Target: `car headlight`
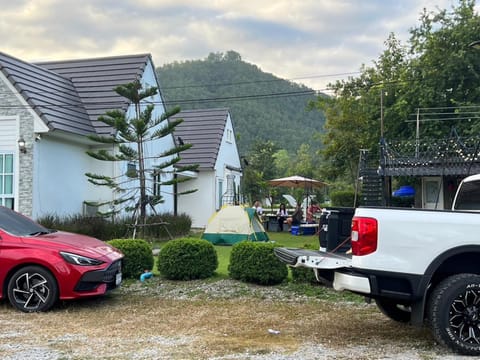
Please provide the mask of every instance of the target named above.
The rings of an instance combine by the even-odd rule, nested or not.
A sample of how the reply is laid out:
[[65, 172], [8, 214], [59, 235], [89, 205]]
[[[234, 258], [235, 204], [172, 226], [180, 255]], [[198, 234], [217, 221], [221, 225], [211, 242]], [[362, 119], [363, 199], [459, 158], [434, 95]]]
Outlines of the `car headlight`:
[[80, 255], [67, 252], [60, 252], [60, 254], [63, 258], [63, 259], [69, 263], [76, 265], [86, 266], [90, 266], [99, 265], [103, 263], [103, 261], [83, 256]]

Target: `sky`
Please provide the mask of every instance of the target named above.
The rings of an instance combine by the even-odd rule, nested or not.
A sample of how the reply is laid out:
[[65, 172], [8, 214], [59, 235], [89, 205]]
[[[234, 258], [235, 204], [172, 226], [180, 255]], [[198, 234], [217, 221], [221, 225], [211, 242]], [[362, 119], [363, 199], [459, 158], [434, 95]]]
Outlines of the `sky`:
[[176, 61], [205, 59], [209, 54], [233, 50], [240, 54], [243, 60], [257, 66], [263, 71], [281, 78], [297, 82], [319, 91], [325, 91], [327, 84], [357, 74], [363, 63], [369, 67], [384, 50], [384, 42], [392, 32], [403, 42], [408, 41], [410, 29], [419, 25], [419, 17], [423, 7], [432, 12], [441, 9], [449, 10], [458, 4], [457, 0], [229, 0], [0, 0], [0, 16], [1, 52], [29, 62], [150, 53], [156, 67]]

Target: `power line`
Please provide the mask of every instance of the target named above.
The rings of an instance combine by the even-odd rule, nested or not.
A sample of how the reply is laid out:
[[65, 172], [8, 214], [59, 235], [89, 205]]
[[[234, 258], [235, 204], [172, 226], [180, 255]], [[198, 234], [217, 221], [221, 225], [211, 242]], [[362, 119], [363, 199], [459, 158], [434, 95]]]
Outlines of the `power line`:
[[193, 88], [210, 87], [231, 86], [251, 84], [256, 84], [277, 82], [284, 81], [293, 81], [298, 80], [319, 78], [328, 77], [334, 77], [341, 76], [354, 75], [362, 72], [357, 71], [355, 72], [350, 72], [330, 74], [316, 75], [286, 79], [280, 79], [282, 78], [267, 80], [262, 80], [246, 81], [226, 83], [201, 84], [189, 84], [180, 86], [176, 86], [162, 87], [162, 90], [167, 89], [178, 89]]
[[[261, 94], [245, 95], [227, 97], [205, 98], [193, 99], [167, 100], [163, 102], [149, 102], [149, 104], [177, 105], [194, 103], [199, 102], [212, 102], [235, 101], [242, 101], [256, 99], [269, 99], [285, 97], [304, 96], [314, 96], [318, 95], [316, 91], [312, 90], [304, 90], [302, 91], [297, 91]], [[51, 103], [47, 104], [23, 105], [0, 105], [0, 108], [5, 109], [28, 108], [82, 108], [87, 107], [90, 105], [94, 105], [98, 107], [107, 107], [112, 106], [118, 107], [122, 101], [112, 101], [110, 102], [96, 102], [93, 104], [86, 103], [80, 104], [79, 103], [73, 104], [55, 104]]]

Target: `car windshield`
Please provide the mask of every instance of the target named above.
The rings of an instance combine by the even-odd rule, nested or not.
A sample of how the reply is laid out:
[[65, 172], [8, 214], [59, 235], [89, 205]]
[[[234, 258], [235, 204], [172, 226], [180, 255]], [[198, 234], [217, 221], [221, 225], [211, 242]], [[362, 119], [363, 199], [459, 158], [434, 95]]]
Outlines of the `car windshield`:
[[19, 236], [38, 235], [50, 233], [51, 231], [42, 226], [38, 224], [26, 217], [8, 208], [0, 206], [0, 229], [13, 235]]

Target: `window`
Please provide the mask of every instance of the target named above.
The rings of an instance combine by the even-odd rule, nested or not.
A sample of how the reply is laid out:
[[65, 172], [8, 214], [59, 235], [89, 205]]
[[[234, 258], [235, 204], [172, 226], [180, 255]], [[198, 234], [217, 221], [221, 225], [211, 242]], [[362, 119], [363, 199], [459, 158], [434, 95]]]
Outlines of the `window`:
[[158, 197], [160, 196], [161, 188], [161, 177], [160, 172], [156, 171], [155, 171], [152, 176], [153, 178], [153, 187], [152, 192], [154, 196]]
[[218, 179], [218, 194], [217, 202], [218, 200], [217, 206], [217, 210], [221, 208], [222, 204], [223, 188], [223, 181], [222, 179]]
[[455, 205], [455, 209], [460, 210], [480, 210], [480, 181], [472, 181], [463, 183], [460, 191], [457, 197]]
[[231, 129], [227, 129], [226, 132], [226, 141], [230, 143], [234, 142], [233, 141], [233, 131]]
[[131, 178], [135, 178], [139, 175], [137, 173], [136, 164], [135, 163], [128, 163], [127, 166], [126, 176]]
[[13, 184], [13, 154], [0, 154], [0, 205], [13, 209], [14, 207]]

